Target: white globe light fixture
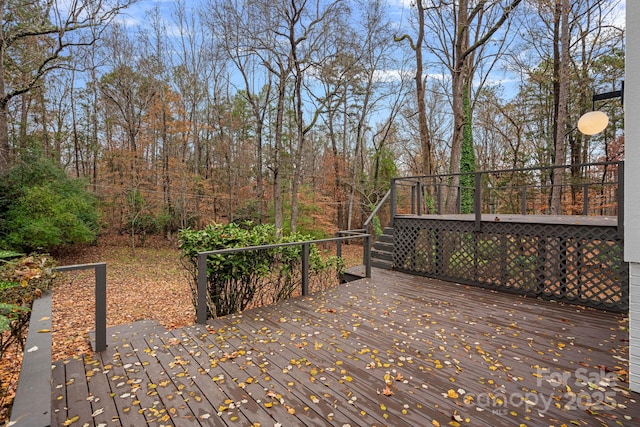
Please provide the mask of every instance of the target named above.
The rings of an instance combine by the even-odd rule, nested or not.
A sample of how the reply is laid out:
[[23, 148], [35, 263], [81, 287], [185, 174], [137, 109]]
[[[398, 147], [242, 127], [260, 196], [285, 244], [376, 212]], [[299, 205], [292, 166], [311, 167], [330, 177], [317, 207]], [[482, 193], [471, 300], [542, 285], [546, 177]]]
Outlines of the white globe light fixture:
[[[609, 121], [607, 114], [601, 111], [591, 111], [582, 115], [578, 121], [577, 126], [578, 129], [582, 134], [590, 136], [598, 134], [605, 130], [608, 125]], [[621, 98], [622, 105], [624, 102], [624, 81], [622, 81], [622, 86], [620, 90], [616, 91], [598, 94], [594, 94], [592, 97], [592, 109], [594, 109], [596, 101], [612, 99], [613, 98]]]
[[592, 136], [590, 135], [595, 135], [605, 130], [608, 125], [609, 121], [607, 114], [601, 111], [592, 111], [586, 113], [579, 118], [577, 125], [578, 129], [582, 134]]

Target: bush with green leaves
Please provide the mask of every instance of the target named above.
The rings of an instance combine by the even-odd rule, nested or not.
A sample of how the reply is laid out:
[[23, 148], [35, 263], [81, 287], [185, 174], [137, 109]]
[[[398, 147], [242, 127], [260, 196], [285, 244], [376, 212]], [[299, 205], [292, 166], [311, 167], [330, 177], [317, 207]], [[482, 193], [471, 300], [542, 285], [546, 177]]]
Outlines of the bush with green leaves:
[[68, 178], [64, 171], [54, 165], [50, 161], [36, 157], [30, 161], [24, 161], [11, 169], [0, 181], [0, 247], [29, 253], [36, 250], [50, 252], [66, 245], [94, 242], [99, 230], [99, 218], [96, 198], [86, 190], [84, 181]]
[[[301, 286], [302, 244], [264, 249], [255, 249], [225, 254], [210, 255], [207, 260], [207, 309], [209, 317], [216, 317], [243, 311], [248, 308], [268, 304], [288, 298]], [[194, 307], [197, 300], [197, 253], [230, 248], [240, 248], [310, 240], [308, 236], [297, 234], [288, 235], [280, 239], [276, 239], [276, 231], [273, 225], [252, 225], [231, 223], [226, 225], [212, 224], [201, 230], [186, 229], [181, 231], [179, 246], [182, 252], [185, 267], [192, 276], [191, 284]], [[320, 284], [337, 283], [337, 277], [344, 265], [341, 259], [334, 257], [323, 259], [316, 245], [310, 244], [310, 272]], [[332, 273], [334, 280], [329, 279]]]

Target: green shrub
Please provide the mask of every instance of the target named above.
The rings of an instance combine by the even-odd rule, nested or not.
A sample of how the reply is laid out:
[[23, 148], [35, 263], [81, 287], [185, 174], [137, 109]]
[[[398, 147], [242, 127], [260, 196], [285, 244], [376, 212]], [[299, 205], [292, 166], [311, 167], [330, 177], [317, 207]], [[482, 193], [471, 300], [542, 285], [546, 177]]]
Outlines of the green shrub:
[[0, 241], [9, 249], [25, 252], [40, 250], [51, 251], [65, 245], [94, 242], [99, 230], [99, 219], [96, 199], [84, 189], [83, 181], [68, 178], [63, 171], [54, 167], [46, 160], [33, 160], [43, 168], [39, 171], [33, 169], [33, 164], [21, 164], [9, 171], [0, 184]]
[[[207, 262], [207, 288], [208, 316], [216, 317], [242, 311], [253, 306], [268, 304], [290, 297], [301, 285], [302, 244], [282, 247], [242, 251], [229, 254], [209, 256]], [[197, 300], [197, 253], [232, 248], [239, 248], [309, 240], [308, 236], [297, 234], [289, 235], [277, 240], [274, 225], [258, 225], [230, 223], [226, 225], [213, 224], [199, 231], [187, 229], [181, 231], [179, 247], [182, 251], [185, 266], [192, 276], [191, 286], [194, 306]], [[343, 268], [342, 261], [334, 257], [323, 260], [316, 246], [310, 245], [310, 272], [317, 276]]]

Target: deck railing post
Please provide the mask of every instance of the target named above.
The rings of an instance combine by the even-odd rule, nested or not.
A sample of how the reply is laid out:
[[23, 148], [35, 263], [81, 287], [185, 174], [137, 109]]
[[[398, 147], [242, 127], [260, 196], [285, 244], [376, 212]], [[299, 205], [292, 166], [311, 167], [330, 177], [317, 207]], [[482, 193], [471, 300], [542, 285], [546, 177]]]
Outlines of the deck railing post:
[[416, 213], [418, 216], [422, 214], [422, 199], [423, 201], [422, 192], [422, 185], [420, 181], [417, 181], [416, 186], [416, 204], [417, 208]]
[[364, 240], [363, 244], [364, 246], [364, 255], [365, 275], [366, 278], [371, 278], [371, 253], [370, 240], [370, 236], [371, 235], [367, 234], [363, 236]]
[[475, 172], [475, 187], [474, 202], [475, 224], [475, 230], [480, 232], [481, 228], [481, 224], [482, 208], [481, 201], [482, 193], [481, 195], [482, 176], [482, 172]]
[[437, 185], [437, 214], [440, 215], [442, 214], [442, 184], [440, 181]]
[[583, 187], [583, 211], [582, 215], [587, 216], [588, 214], [589, 205], [588, 201], [589, 197], [589, 184], [584, 182]]
[[393, 220], [397, 213], [397, 183], [396, 179], [392, 179], [391, 182], [391, 191], [390, 198], [391, 196], [390, 207], [390, 219], [393, 223]]
[[303, 251], [302, 256], [302, 295], [306, 297], [309, 293], [309, 263], [310, 243], [303, 243], [302, 246]]
[[411, 187], [411, 197], [410, 195], [411, 203], [411, 214], [414, 214], [416, 211], [415, 205], [416, 195], [416, 188], [415, 184], [412, 184]]
[[106, 291], [106, 263], [95, 264], [95, 281], [96, 285], [95, 294], [95, 348], [96, 352], [101, 352], [107, 349], [106, 338], [106, 318], [107, 314]]
[[207, 254], [199, 253], [197, 260], [197, 306], [196, 311], [197, 323], [201, 324], [205, 324], [207, 320], [207, 294], [206, 296], [207, 288]]
[[526, 186], [522, 186], [521, 192], [522, 190], [521, 205], [522, 215], [526, 215], [527, 213], [527, 193]]

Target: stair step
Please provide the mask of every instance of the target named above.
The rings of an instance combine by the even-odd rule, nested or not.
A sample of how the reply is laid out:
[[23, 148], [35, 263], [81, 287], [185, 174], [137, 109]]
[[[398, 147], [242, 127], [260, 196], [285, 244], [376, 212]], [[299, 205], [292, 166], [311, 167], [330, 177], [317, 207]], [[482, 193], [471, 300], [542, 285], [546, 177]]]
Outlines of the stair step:
[[381, 242], [393, 244], [395, 239], [393, 235], [385, 234], [383, 234], [379, 236], [378, 237], [376, 241], [378, 242]]
[[376, 239], [371, 252], [371, 259], [372, 267], [388, 270], [393, 270], [393, 258], [395, 239], [395, 231], [393, 227], [385, 227], [382, 234]]
[[386, 242], [376, 241], [374, 244], [373, 249], [380, 251], [391, 252], [393, 252], [394, 248], [394, 244]]
[[389, 261], [375, 260], [373, 258], [371, 263], [372, 267], [377, 268], [388, 270], [392, 270], [393, 268], [393, 263]]
[[392, 252], [388, 252], [372, 250], [371, 255], [372, 260], [374, 259], [378, 260], [393, 261], [393, 254]]

